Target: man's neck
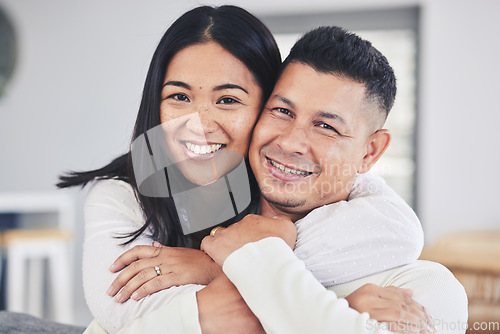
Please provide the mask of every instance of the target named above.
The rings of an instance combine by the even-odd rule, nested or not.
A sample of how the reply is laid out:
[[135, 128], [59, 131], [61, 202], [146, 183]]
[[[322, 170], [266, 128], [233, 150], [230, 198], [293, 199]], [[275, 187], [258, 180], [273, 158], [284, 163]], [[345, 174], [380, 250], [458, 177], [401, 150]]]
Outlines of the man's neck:
[[293, 213], [285, 211], [281, 209], [275, 205], [266, 201], [261, 195], [260, 200], [260, 213], [262, 216], [269, 217], [274, 217], [278, 215], [284, 215], [288, 217], [294, 222], [304, 217], [308, 213]]

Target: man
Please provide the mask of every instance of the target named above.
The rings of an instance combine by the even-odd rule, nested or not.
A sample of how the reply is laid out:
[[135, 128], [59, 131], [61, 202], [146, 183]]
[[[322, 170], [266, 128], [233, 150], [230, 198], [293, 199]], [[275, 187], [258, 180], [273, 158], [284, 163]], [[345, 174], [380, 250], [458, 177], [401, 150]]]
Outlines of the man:
[[[351, 190], [359, 175], [367, 172], [385, 151], [390, 141], [390, 133], [382, 127], [395, 97], [395, 79], [387, 60], [367, 42], [336, 27], [315, 29], [297, 42], [284, 64], [283, 71], [255, 129], [249, 155], [251, 164], [262, 193], [261, 216], [248, 216], [241, 222], [225, 229], [214, 229], [212, 235], [205, 238], [203, 248], [218, 263], [238, 290], [223, 274], [197, 293], [199, 319], [203, 333], [254, 332], [259, 330], [258, 323], [241, 298], [240, 294], [267, 331], [274, 333], [355, 333], [374, 332], [376, 324], [367, 322], [367, 317], [347, 308], [345, 301], [336, 298], [346, 296], [368, 283], [384, 286], [394, 285], [413, 289], [415, 299], [423, 305], [435, 316], [442, 326], [462, 326], [467, 317], [466, 297], [462, 287], [446, 269], [436, 264], [419, 262], [337, 285], [321, 282], [337, 294], [328, 292], [306, 271], [301, 263], [283, 242], [271, 236], [282, 237], [291, 248], [295, 243], [295, 229], [291, 223], [313, 212], [321, 217], [325, 205], [342, 202], [354, 195]], [[136, 321], [124, 330], [132, 332], [161, 325], [162, 314], [170, 310], [166, 307]], [[328, 234], [313, 226], [307, 236], [318, 244], [328, 244]], [[382, 240], [366, 257], [376, 262], [386, 244]], [[366, 306], [372, 315], [385, 306], [381, 304]], [[405, 324], [396, 322], [405, 315], [401, 312], [389, 320], [401, 327]], [[384, 233], [384, 226], [375, 231], [352, 231], [351, 233]], [[349, 303], [356, 303], [360, 300], [351, 296]], [[418, 328], [416, 332], [426, 332], [427, 328]], [[374, 285], [368, 285], [366, 289], [374, 289]], [[460, 329], [451, 332], [465, 332]], [[180, 302], [180, 307], [188, 305]]]
[[[369, 49], [369, 53], [378, 53], [365, 42], [337, 27], [323, 27], [308, 33], [297, 42], [285, 62], [283, 71], [255, 129], [250, 151], [250, 161], [262, 193], [262, 214], [266, 216], [284, 215], [295, 221], [319, 206], [348, 199], [356, 174], [367, 172], [384, 152], [390, 141], [390, 134], [381, 128], [394, 99], [394, 83], [384, 78], [391, 77], [390, 68], [383, 57], [364, 57], [359, 55]], [[317, 333], [348, 332], [350, 327], [346, 322], [347, 313], [339, 318], [338, 302], [333, 294], [329, 295], [316, 286], [312, 277], [295, 258], [287, 244], [272, 236], [282, 237], [293, 249], [294, 241], [293, 228], [282, 219], [270, 221], [252, 219], [235, 224], [227, 229], [219, 229], [204, 239], [202, 247], [222, 268], [267, 331], [275, 333]], [[383, 286], [393, 285], [412, 289], [414, 299], [424, 305], [433, 317], [440, 332], [465, 333], [467, 317], [467, 299], [463, 288], [448, 270], [438, 264], [419, 262], [328, 288], [341, 298], [367, 283]]]

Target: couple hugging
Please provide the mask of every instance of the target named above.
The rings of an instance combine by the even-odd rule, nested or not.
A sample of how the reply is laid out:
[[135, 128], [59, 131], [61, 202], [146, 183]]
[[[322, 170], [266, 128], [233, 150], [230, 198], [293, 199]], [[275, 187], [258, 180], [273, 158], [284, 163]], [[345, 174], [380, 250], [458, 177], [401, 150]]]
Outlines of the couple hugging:
[[367, 173], [389, 146], [391, 133], [383, 127], [396, 95], [396, 79], [387, 59], [367, 41], [338, 27], [320, 27], [301, 36], [283, 63], [272, 34], [256, 17], [236, 6], [207, 7], [203, 5], [184, 14], [166, 31], [155, 52], [146, 79], [130, 151], [100, 169], [86, 172], [73, 172], [61, 177], [60, 188], [93, 183], [85, 205], [85, 233], [83, 273], [86, 300], [95, 319], [85, 333], [374, 333], [379, 332], [460, 333], [464, 331], [446, 331], [445, 324], [467, 322], [467, 299], [463, 288], [447, 269], [436, 263], [417, 260], [423, 245], [423, 233], [418, 219], [409, 206], [377, 176]]

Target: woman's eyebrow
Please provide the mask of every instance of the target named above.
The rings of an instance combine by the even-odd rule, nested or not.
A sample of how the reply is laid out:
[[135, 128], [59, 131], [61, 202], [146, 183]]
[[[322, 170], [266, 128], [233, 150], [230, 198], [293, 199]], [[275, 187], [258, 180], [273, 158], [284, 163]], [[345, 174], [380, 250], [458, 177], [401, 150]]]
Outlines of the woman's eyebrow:
[[191, 90], [191, 86], [183, 82], [179, 81], [168, 81], [162, 86], [164, 87], [168, 85], [170, 85], [178, 87], [187, 88], [185, 89]]
[[243, 91], [247, 94], [249, 94], [247, 90], [240, 86], [235, 84], [224, 84], [222, 85], [216, 86], [214, 89], [214, 91], [218, 91], [228, 89], [238, 89]]

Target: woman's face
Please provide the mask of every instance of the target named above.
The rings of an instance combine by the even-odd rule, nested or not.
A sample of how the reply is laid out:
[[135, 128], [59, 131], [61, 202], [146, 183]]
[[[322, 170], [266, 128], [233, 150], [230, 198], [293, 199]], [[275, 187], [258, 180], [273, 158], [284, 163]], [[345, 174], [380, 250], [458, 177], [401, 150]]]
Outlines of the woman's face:
[[176, 54], [168, 65], [162, 90], [161, 117], [162, 127], [166, 134], [169, 158], [174, 162], [189, 181], [202, 185], [211, 183], [236, 167], [247, 154], [252, 131], [261, 109], [262, 91], [251, 73], [243, 63], [214, 41], [187, 47]]

